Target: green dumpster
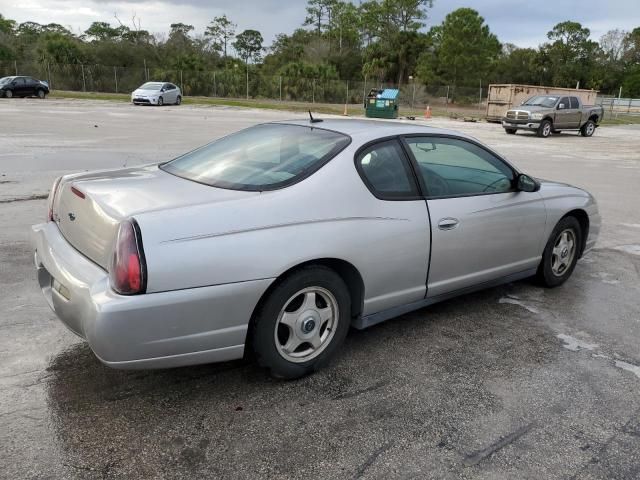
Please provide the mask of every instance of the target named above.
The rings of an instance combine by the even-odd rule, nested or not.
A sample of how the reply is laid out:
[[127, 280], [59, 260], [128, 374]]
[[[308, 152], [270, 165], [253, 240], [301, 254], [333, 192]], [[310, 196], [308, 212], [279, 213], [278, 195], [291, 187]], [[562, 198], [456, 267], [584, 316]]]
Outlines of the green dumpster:
[[372, 89], [367, 97], [365, 105], [366, 113], [366, 117], [373, 118], [381, 118], [394, 119], [398, 117], [398, 101], [399, 89]]

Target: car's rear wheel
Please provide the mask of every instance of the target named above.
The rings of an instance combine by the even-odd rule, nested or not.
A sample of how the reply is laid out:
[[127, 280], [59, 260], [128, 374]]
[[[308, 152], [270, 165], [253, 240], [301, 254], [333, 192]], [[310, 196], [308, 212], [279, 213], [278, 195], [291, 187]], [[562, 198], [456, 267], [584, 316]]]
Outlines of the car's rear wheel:
[[38, 98], [43, 99], [45, 98], [46, 94], [44, 90], [40, 89], [37, 92], [37, 94]]
[[589, 137], [592, 136], [595, 131], [596, 127], [595, 122], [591, 121], [593, 120], [588, 120], [582, 127], [580, 131], [581, 135], [585, 137]]
[[540, 137], [545, 138], [549, 137], [552, 131], [552, 125], [551, 121], [547, 120], [543, 120], [540, 125], [537, 131], [537, 135]]
[[8, 98], [12, 98], [13, 96], [13, 92], [10, 90], [6, 90], [5, 93], [5, 97]]
[[163, 97], [159, 97], [157, 103], [158, 106], [163, 106]]
[[260, 365], [269, 369], [272, 375], [278, 378], [291, 379], [298, 378], [313, 372], [323, 365], [334, 355], [346, 336], [350, 325], [350, 298], [347, 287], [341, 277], [331, 269], [323, 266], [310, 266], [299, 270], [286, 277], [277, 284], [256, 313], [251, 334], [253, 350]]
[[181, 103], [181, 96], [178, 96], [176, 100], [176, 105], [180, 105]]
[[576, 218], [570, 216], [564, 218], [557, 224], [549, 238], [544, 250], [542, 259], [537, 272], [537, 278], [544, 286], [551, 287], [555, 287], [560, 285], [566, 281], [571, 275], [574, 269], [580, 254], [580, 250], [582, 243], [582, 232], [581, 227]]
[[517, 130], [518, 129], [509, 128], [505, 128], [505, 132], [508, 134], [512, 134], [510, 135], [516, 134]]

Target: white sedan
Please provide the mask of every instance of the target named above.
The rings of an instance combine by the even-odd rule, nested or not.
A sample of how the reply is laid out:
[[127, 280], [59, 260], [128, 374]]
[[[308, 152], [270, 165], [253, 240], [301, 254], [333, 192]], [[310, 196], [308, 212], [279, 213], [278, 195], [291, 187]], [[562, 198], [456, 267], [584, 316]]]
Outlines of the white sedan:
[[136, 105], [140, 105], [144, 104], [161, 106], [167, 104], [171, 104], [180, 105], [182, 100], [182, 94], [180, 88], [173, 84], [168, 82], [147, 82], [131, 93], [131, 102]]

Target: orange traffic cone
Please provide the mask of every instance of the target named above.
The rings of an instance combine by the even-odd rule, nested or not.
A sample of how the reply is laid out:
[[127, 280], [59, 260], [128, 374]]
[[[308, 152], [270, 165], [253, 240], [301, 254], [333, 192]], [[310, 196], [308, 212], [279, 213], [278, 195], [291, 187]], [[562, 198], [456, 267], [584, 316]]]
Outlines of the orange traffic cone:
[[425, 119], [431, 119], [432, 115], [431, 113], [431, 109], [429, 105], [427, 105], [424, 115]]

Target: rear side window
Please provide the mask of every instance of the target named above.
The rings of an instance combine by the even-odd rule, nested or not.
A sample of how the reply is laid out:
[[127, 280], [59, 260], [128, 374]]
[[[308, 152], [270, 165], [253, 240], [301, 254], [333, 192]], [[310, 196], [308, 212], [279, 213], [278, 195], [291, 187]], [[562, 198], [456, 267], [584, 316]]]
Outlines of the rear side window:
[[254, 191], [271, 190], [279, 188], [295, 183], [316, 171], [350, 143], [350, 137], [340, 133], [319, 128], [284, 124], [265, 124], [246, 129], [213, 142], [164, 164], [160, 168], [174, 175], [208, 185], [223, 188]]
[[578, 109], [579, 107], [579, 102], [577, 98], [578, 97], [570, 97], [570, 108], [573, 109]]
[[383, 199], [392, 199], [411, 198], [417, 196], [417, 188], [409, 164], [402, 148], [397, 140], [392, 140], [373, 145], [360, 152], [356, 160], [357, 168], [368, 187], [376, 197]]

